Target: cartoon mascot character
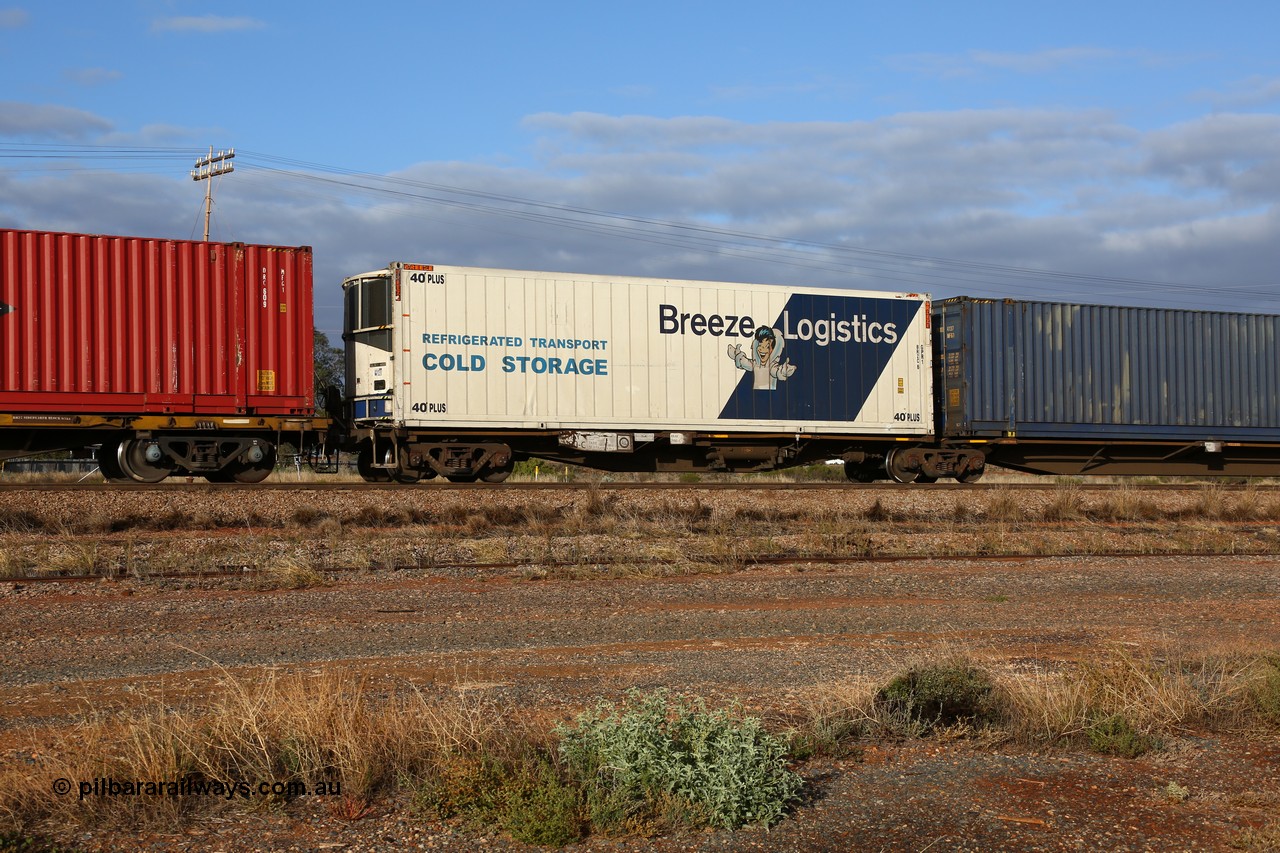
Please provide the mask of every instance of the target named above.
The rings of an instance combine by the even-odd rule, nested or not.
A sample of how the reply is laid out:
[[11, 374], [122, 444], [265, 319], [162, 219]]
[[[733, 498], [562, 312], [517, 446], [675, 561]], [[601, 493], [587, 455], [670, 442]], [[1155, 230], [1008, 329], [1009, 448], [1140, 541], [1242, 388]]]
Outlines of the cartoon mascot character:
[[785, 342], [778, 330], [763, 326], [756, 329], [750, 355], [744, 352], [739, 344], [735, 344], [728, 346], [728, 355], [739, 369], [753, 373], [753, 389], [758, 390], [775, 390], [779, 381], [785, 381], [794, 374], [796, 367], [787, 360], [782, 360], [781, 355]]

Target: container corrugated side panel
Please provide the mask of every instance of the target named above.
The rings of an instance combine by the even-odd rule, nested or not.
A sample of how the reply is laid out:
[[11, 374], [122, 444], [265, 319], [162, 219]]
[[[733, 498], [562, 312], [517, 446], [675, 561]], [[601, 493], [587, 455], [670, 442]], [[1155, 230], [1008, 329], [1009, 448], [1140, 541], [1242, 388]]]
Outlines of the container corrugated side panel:
[[936, 303], [939, 326], [944, 329], [942, 387], [946, 415], [945, 432], [950, 435], [1017, 435], [1023, 437], [1103, 437], [1119, 440], [1179, 439], [1280, 440], [1280, 316], [1058, 303], [954, 299]]
[[312, 256], [309, 249], [248, 245], [239, 245], [242, 255], [237, 264], [244, 281], [243, 291], [248, 301], [242, 355], [246, 368], [249, 411], [260, 414], [285, 414], [312, 409], [314, 401], [313, 346], [313, 325]]
[[277, 348], [267, 360], [284, 365], [284, 379], [269, 396], [250, 397], [250, 322], [241, 245], [12, 230], [0, 230], [0, 375], [0, 411], [11, 412], [274, 414], [309, 410], [313, 404], [309, 366], [299, 374], [299, 362], [310, 363], [310, 249], [271, 249], [283, 259], [277, 265], [305, 281], [290, 298], [298, 304], [268, 320], [273, 329], [292, 324], [285, 334], [265, 333], [261, 337], [307, 347], [286, 358]]

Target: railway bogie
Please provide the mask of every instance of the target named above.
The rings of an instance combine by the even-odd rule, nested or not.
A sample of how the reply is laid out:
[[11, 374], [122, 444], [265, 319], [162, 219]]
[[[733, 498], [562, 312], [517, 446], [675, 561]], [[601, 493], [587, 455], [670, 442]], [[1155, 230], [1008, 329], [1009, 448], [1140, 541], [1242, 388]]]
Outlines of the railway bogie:
[[481, 441], [461, 439], [440, 440], [389, 432], [381, 434], [371, 430], [369, 435], [361, 437], [355, 447], [358, 473], [368, 482], [395, 482], [410, 484], [441, 477], [451, 482], [503, 482], [513, 470], [515, 457], [511, 447], [497, 440]]

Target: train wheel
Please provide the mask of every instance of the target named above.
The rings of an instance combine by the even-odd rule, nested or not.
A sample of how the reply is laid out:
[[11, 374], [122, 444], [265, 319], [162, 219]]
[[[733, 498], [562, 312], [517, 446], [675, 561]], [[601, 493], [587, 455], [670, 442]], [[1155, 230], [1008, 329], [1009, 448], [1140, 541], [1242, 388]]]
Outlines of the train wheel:
[[410, 465], [410, 454], [408, 446], [402, 446], [399, 451], [398, 466], [391, 476], [397, 482], [403, 484], [414, 484], [422, 480], [422, 472]]
[[152, 441], [135, 439], [121, 442], [117, 450], [116, 459], [120, 472], [129, 480], [145, 483], [158, 483], [170, 475], [171, 469], [163, 465], [164, 456], [158, 444]]
[[131, 478], [127, 477], [120, 468], [116, 458], [119, 451], [119, 442], [105, 442], [97, 450], [95, 456], [99, 467], [99, 471], [108, 482], [117, 483], [132, 482]]
[[886, 456], [885, 464], [886, 472], [893, 481], [904, 484], [915, 483], [919, 478], [921, 472], [917, 469], [911, 469], [907, 467], [907, 462], [904, 458], [905, 453], [903, 448], [894, 448]]
[[388, 469], [374, 468], [372, 449], [370, 445], [363, 444], [357, 454], [357, 470], [363, 480], [372, 483], [387, 483], [392, 482], [392, 475]]
[[972, 452], [964, 455], [960, 462], [955, 479], [961, 483], [973, 483], [978, 481], [985, 471], [985, 455], [979, 452]]
[[274, 446], [265, 443], [262, 447], [262, 458], [255, 462], [241, 462], [233, 466], [230, 471], [230, 477], [234, 482], [246, 484], [254, 484], [259, 483], [266, 479], [274, 470], [276, 459], [276, 452]]
[[484, 473], [480, 475], [480, 479], [484, 482], [494, 484], [503, 482], [509, 477], [513, 470], [513, 466], [499, 468], [487, 468]]
[[867, 484], [873, 482], [877, 479], [876, 472], [864, 462], [850, 462], [846, 461], [844, 465], [845, 474], [850, 481]]
[[231, 480], [237, 483], [248, 484], [254, 484], [262, 482], [269, 477], [273, 470], [274, 466], [251, 466], [239, 469], [232, 473]]

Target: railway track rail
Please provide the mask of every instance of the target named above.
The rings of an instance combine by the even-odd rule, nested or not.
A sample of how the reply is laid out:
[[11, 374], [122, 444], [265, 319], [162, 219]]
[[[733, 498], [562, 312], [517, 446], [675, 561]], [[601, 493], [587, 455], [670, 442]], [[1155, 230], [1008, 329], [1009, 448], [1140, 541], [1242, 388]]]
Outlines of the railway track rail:
[[[1083, 554], [1078, 551], [1026, 554], [983, 554], [979, 553], [888, 555], [689, 555], [686, 561], [694, 565], [735, 569], [813, 565], [902, 564], [950, 562], [1011, 564], [1060, 559], [1126, 559], [1131, 560], [1206, 559], [1220, 557], [1275, 557], [1274, 551], [1260, 549], [1230, 552], [1189, 550], [1150, 551], [1104, 550]], [[670, 560], [610, 558], [594, 560], [541, 561], [529, 560], [477, 563], [440, 563], [427, 566], [397, 565], [375, 568], [353, 566], [316, 568], [316, 572], [325, 576], [464, 570], [479, 573], [534, 569], [548, 572], [614, 568], [626, 566], [645, 567], [666, 565]], [[214, 570], [138, 572], [108, 571], [74, 574], [55, 574], [6, 578], [3, 582], [12, 585], [119, 581], [251, 579], [269, 574], [269, 568], [237, 566]]]
[[467, 492], [577, 491], [595, 489], [603, 491], [753, 491], [801, 491], [834, 490], [857, 492], [939, 492], [1046, 491], [1069, 487], [1090, 492], [1122, 491], [1173, 492], [1212, 489], [1224, 491], [1262, 490], [1280, 492], [1280, 483], [1224, 483], [1216, 481], [1173, 483], [1104, 483], [1049, 481], [1043, 482], [986, 482], [967, 484], [942, 482], [926, 485], [881, 482], [862, 484], [834, 481], [788, 483], [748, 481], [701, 483], [653, 482], [612, 482], [584, 481], [507, 483], [502, 485], [439, 483], [409, 487], [399, 484], [355, 482], [278, 482], [249, 485], [231, 483], [219, 484], [202, 482], [145, 484], [79, 483], [0, 483], [0, 492], [105, 492], [246, 493], [266, 491], [368, 492], [387, 491], [411, 494], [424, 491]]

